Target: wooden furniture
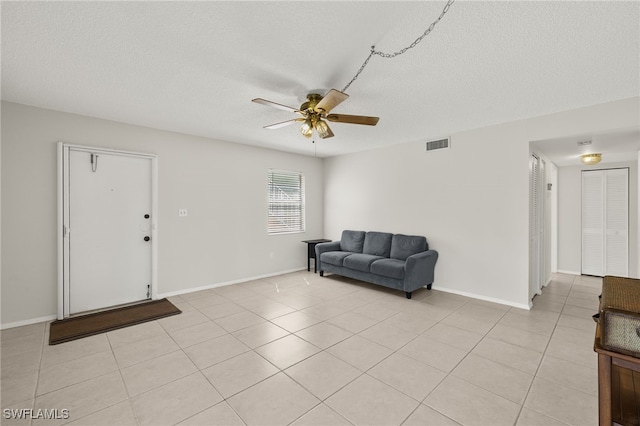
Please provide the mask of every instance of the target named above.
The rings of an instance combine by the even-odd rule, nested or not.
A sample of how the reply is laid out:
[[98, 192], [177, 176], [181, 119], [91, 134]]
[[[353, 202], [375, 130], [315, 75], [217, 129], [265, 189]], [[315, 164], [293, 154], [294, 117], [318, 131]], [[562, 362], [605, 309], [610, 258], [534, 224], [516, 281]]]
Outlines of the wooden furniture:
[[[327, 239], [316, 239], [314, 240], [307, 240], [301, 242], [306, 243], [307, 243], [308, 255], [307, 270], [310, 271], [310, 261], [312, 258], [315, 259], [315, 247], [317, 244], [327, 242], [331, 242], [331, 240]], [[317, 262], [314, 261], [314, 273], [318, 272], [317, 271]]]
[[640, 426], [640, 358], [625, 355], [603, 349], [600, 344], [600, 324], [596, 328], [594, 348], [598, 355], [598, 383], [599, 405], [599, 426], [610, 426], [614, 423], [626, 426]]

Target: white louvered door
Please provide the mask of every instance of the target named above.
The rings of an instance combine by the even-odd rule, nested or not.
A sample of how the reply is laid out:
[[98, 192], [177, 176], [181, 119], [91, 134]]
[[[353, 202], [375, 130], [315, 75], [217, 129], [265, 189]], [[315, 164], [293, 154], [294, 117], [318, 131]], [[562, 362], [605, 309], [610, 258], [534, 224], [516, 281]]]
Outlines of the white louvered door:
[[541, 243], [540, 238], [540, 165], [540, 160], [535, 154], [531, 154], [529, 175], [530, 179], [530, 194], [529, 237], [530, 239], [529, 252], [530, 257], [529, 262], [529, 295], [531, 299], [540, 289], [541, 278], [540, 271], [540, 247]]
[[602, 276], [604, 269], [604, 172], [599, 170], [597, 171], [583, 171], [582, 178], [582, 274], [591, 275]]
[[603, 170], [582, 171], [582, 274], [600, 276], [609, 275], [628, 276], [628, 168]]
[[605, 275], [628, 276], [628, 169], [624, 169], [608, 170], [605, 176], [605, 194], [606, 198], [605, 207], [605, 216], [606, 220], [605, 229]]

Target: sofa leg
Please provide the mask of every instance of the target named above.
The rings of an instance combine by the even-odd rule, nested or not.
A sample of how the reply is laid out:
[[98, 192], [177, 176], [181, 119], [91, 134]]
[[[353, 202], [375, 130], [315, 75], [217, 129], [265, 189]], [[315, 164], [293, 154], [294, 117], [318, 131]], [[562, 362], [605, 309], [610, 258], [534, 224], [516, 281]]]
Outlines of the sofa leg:
[[431, 290], [432, 286], [432, 284], [429, 284], [425, 287], [429, 290]]
[[324, 275], [324, 271], [321, 270], [319, 273], [322, 278]]
[[412, 295], [412, 292], [405, 292], [406, 297], [407, 299], [411, 299]]

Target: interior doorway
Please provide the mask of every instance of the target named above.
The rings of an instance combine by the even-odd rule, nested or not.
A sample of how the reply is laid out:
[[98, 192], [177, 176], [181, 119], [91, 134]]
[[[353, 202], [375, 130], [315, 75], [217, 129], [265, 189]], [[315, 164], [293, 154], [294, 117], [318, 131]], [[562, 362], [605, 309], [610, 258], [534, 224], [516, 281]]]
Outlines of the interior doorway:
[[58, 148], [59, 154], [59, 222], [60, 228], [59, 243], [59, 291], [58, 318], [62, 319], [75, 314], [154, 298], [156, 293], [156, 255], [157, 221], [156, 172], [157, 160], [154, 155], [125, 152], [89, 147], [69, 145], [60, 143]]

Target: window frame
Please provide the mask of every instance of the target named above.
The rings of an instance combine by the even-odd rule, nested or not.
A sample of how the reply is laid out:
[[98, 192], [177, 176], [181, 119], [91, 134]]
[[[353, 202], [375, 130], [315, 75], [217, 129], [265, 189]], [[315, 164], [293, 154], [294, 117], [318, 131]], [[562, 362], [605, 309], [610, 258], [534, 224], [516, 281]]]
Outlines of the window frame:
[[[267, 231], [268, 235], [278, 235], [300, 233], [306, 232], [306, 211], [305, 188], [305, 175], [301, 172], [276, 169], [269, 169], [267, 175]], [[274, 226], [274, 220], [281, 222], [278, 226]], [[293, 195], [293, 198], [286, 200], [287, 196]], [[278, 189], [273, 189], [274, 184]], [[278, 193], [278, 197], [274, 196]]]

